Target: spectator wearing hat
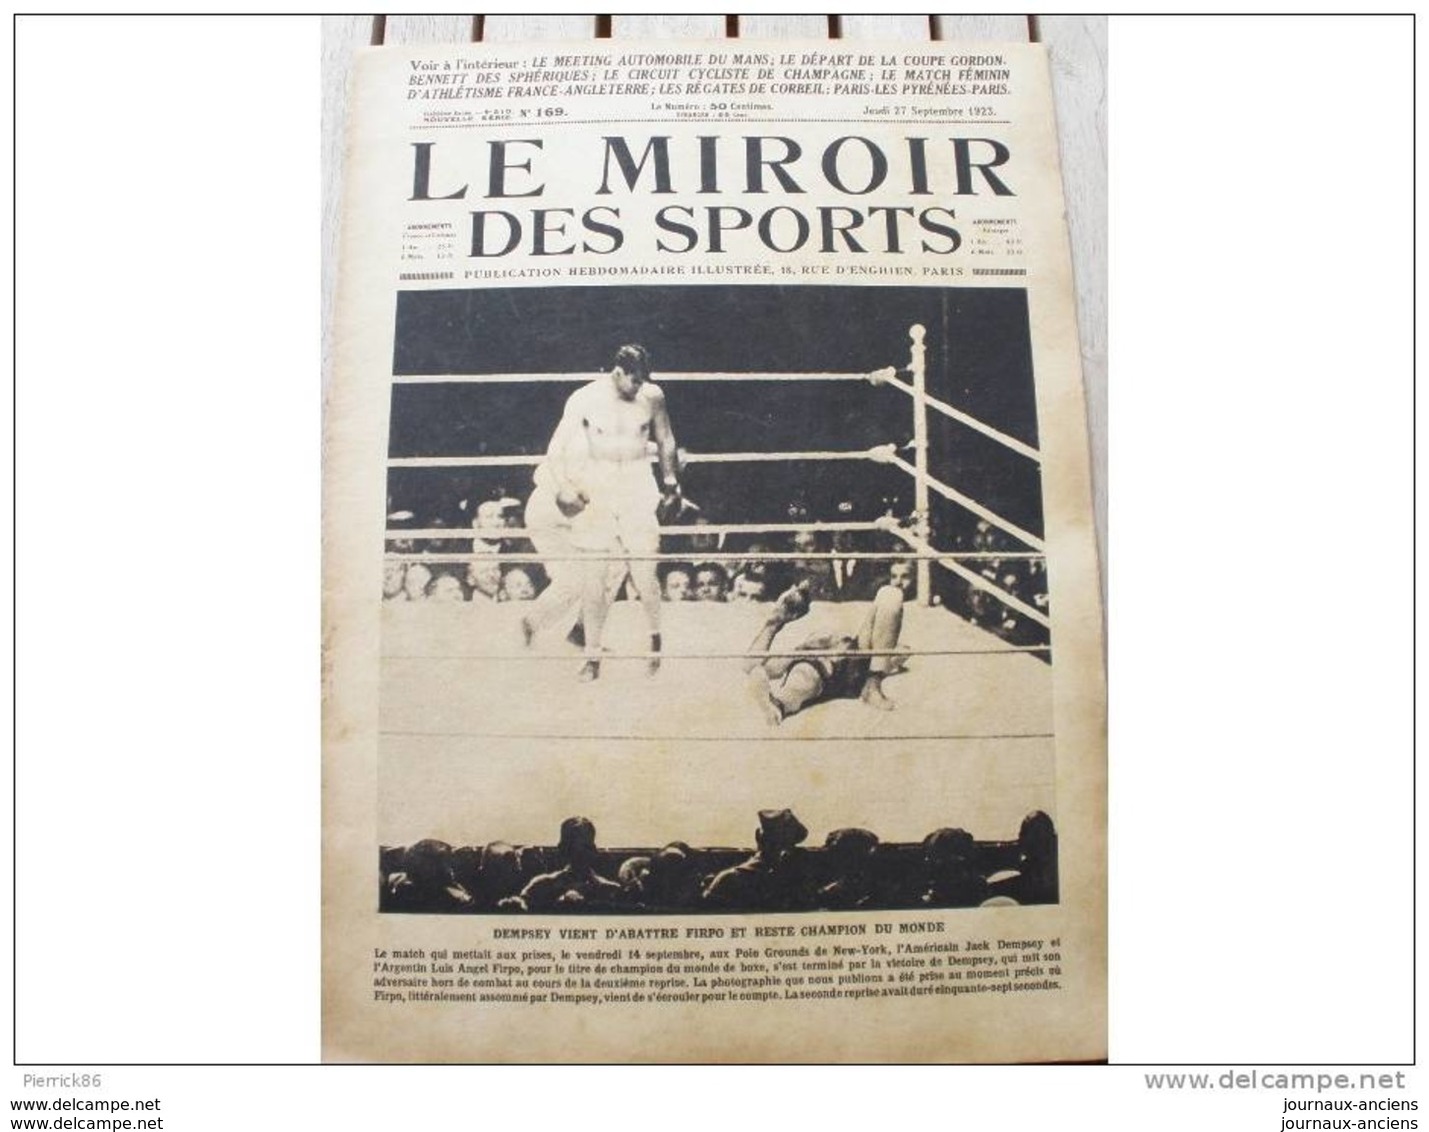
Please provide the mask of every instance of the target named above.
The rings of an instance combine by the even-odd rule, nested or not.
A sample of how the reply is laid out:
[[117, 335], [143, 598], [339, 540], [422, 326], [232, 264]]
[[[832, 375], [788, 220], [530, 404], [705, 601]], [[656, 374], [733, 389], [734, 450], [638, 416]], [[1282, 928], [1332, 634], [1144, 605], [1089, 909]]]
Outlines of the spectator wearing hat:
[[387, 516], [387, 527], [389, 532], [395, 535], [386, 541], [386, 550], [391, 553], [402, 554], [412, 553], [422, 548], [417, 541], [411, 538], [406, 532], [416, 524], [416, 517], [413, 511], [405, 509], [390, 511]]
[[[485, 543], [493, 551], [509, 550], [507, 533], [515, 524], [515, 513], [522, 506], [519, 500], [509, 497], [485, 500], [478, 505], [471, 523], [472, 530], [477, 542]], [[474, 547], [479, 552], [484, 548]]]
[[757, 849], [748, 859], [716, 874], [703, 891], [703, 903], [708, 907], [733, 910], [782, 911], [806, 909], [812, 904], [809, 882], [802, 853], [797, 848], [809, 832], [789, 809], [759, 811], [759, 826], [755, 834]]
[[1010, 897], [1019, 904], [1053, 904], [1059, 901], [1058, 862], [1058, 839], [1052, 819], [1043, 811], [1038, 810], [1028, 814], [1021, 824], [1017, 847], [1017, 873], [990, 886], [990, 895]]

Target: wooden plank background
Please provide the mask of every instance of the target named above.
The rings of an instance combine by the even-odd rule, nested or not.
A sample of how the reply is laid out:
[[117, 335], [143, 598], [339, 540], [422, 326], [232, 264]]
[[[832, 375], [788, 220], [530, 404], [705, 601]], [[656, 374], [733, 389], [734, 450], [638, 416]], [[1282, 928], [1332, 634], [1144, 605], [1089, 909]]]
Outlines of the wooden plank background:
[[1046, 43], [1050, 53], [1073, 262], [1093, 464], [1094, 507], [1105, 605], [1107, 548], [1107, 144], [1106, 107], [1107, 30], [1105, 17], [1037, 15], [611, 15], [472, 15], [397, 15], [335, 16], [323, 17], [323, 147], [322, 284], [324, 389], [328, 379], [328, 343], [341, 191], [347, 84], [354, 50], [359, 46], [407, 43], [584, 39], [597, 38], [792, 38], [927, 41], [1032, 41]]

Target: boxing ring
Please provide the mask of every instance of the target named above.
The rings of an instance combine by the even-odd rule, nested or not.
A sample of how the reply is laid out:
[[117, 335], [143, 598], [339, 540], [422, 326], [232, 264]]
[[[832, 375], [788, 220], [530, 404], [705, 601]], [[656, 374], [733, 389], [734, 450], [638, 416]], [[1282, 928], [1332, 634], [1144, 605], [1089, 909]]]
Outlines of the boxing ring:
[[[662, 551], [653, 555], [547, 554], [501, 550], [440, 551], [421, 546], [426, 542], [520, 540], [532, 533], [524, 528], [388, 528], [385, 561], [395, 565], [453, 566], [496, 559], [505, 565], [636, 559], [668, 563], [908, 562], [914, 567], [916, 600], [905, 604], [899, 649], [839, 651], [838, 656], [904, 656], [907, 670], [888, 677], [887, 690], [898, 709], [877, 712], [854, 700], [823, 701], [771, 728], [747, 700], [750, 643], [771, 606], [765, 603], [664, 602], [661, 609], [662, 671], [650, 678], [644, 663], [653, 657], [639, 601], [615, 602], [605, 628], [602, 677], [588, 685], [575, 682], [582, 651], [551, 633], [529, 646], [522, 637], [523, 602], [383, 602], [382, 731], [395, 737], [711, 742], [730, 740], [916, 741], [938, 739], [1050, 741], [1051, 735], [1051, 626], [1048, 612], [1001, 585], [989, 562], [1045, 559], [1044, 538], [941, 478], [930, 468], [929, 415], [953, 420], [1040, 470], [1039, 450], [929, 393], [924, 326], [912, 325], [906, 362], [866, 372], [658, 372], [656, 383], [677, 388], [681, 382], [809, 383], [815, 392], [834, 383], [862, 383], [908, 399], [912, 440], [850, 450], [687, 452], [682, 463], [752, 465], [773, 461], [807, 463], [813, 476], [830, 463], [860, 463], [901, 472], [912, 482], [912, 513], [863, 519], [661, 525]], [[1047, 634], [1048, 643], [1011, 643], [940, 605], [933, 571], [944, 572]], [[731, 535], [783, 536], [799, 531], [818, 535], [881, 536], [899, 549], [782, 551], [665, 550], [669, 540], [697, 535], [720, 546]], [[819, 656], [796, 646], [809, 634], [853, 633], [870, 601], [814, 602], [808, 615], [783, 628], [764, 657]], [[938, 545], [930, 512], [935, 496], [998, 532], [1003, 549], [962, 549]], [[391, 456], [388, 469], [535, 468], [544, 455]], [[589, 372], [397, 375], [395, 384], [587, 383]], [[677, 393], [670, 398], [677, 437], [680, 407]]]

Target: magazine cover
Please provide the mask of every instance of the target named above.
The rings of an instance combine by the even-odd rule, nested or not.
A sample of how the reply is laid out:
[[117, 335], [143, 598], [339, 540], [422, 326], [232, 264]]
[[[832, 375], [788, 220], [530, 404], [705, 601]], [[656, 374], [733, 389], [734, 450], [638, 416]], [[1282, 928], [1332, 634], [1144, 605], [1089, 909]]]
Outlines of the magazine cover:
[[1101, 617], [1074, 306], [1046, 54], [1039, 46], [740, 41], [383, 47], [363, 54], [353, 84], [333, 388], [327, 412], [324, 549], [324, 1057], [336, 1061], [1047, 1061], [1105, 1057], [1105, 699]]

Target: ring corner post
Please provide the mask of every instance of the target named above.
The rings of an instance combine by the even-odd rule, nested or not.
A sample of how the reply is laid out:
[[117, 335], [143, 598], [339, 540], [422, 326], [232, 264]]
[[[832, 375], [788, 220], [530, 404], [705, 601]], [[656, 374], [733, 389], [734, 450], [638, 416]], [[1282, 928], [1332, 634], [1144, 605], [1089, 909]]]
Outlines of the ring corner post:
[[[925, 328], [919, 323], [908, 328], [911, 343], [909, 365], [913, 390], [915, 478], [915, 498], [914, 505], [918, 537], [926, 544], [931, 542], [931, 526], [928, 457], [928, 424], [927, 413]], [[932, 606], [930, 561], [925, 557], [917, 559], [916, 581], [920, 604]]]

